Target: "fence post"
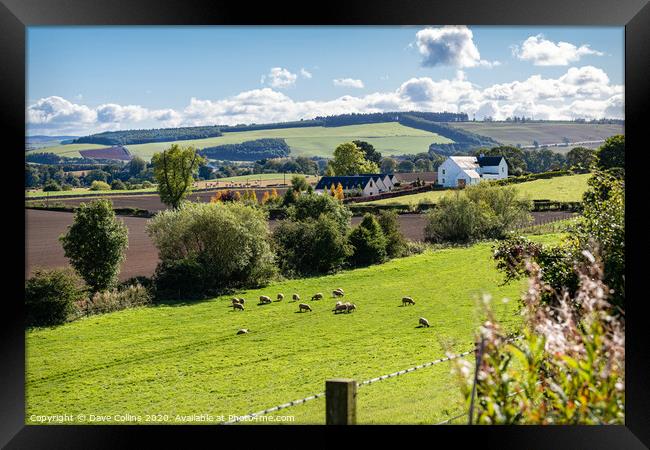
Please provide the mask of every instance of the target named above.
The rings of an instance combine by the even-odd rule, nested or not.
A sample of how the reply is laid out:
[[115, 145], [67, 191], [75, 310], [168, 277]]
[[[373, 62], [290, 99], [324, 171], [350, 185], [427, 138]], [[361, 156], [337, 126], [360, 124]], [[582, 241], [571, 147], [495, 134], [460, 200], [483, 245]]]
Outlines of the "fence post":
[[337, 378], [326, 380], [325, 392], [326, 398], [326, 425], [352, 425], [356, 424], [356, 402], [357, 384], [354, 379]]

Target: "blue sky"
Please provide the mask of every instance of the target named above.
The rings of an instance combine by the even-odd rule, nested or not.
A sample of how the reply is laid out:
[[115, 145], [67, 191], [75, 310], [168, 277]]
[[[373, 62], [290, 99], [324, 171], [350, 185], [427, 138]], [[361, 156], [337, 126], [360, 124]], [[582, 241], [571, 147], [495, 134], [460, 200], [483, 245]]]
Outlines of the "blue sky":
[[498, 120], [513, 114], [555, 119], [622, 117], [624, 66], [624, 29], [620, 27], [373, 27], [207, 27], [29, 27], [27, 38], [28, 124], [31, 133], [53, 134], [62, 133], [81, 134], [112, 129], [290, 120], [331, 113], [410, 109], [463, 111], [480, 119], [488, 115]]

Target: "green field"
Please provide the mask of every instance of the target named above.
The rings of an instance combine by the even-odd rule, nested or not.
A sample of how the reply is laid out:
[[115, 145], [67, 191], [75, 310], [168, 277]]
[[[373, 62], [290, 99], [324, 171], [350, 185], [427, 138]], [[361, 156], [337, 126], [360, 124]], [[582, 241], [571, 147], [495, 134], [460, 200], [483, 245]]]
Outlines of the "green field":
[[41, 189], [34, 189], [25, 191], [25, 198], [40, 197], [54, 198], [57, 197], [74, 195], [77, 196], [86, 196], [92, 194], [103, 194], [108, 195], [123, 194], [149, 192], [156, 192], [156, 187], [127, 190], [116, 190], [92, 191], [88, 188], [74, 188], [68, 191], [51, 191], [45, 192]]
[[[541, 145], [547, 144], [562, 143], [564, 136], [573, 142], [601, 140], [616, 134], [624, 134], [624, 126], [615, 124], [584, 124], [568, 122], [513, 123], [505, 122], [454, 122], [447, 125], [489, 137], [507, 145], [518, 145], [527, 146], [532, 145], [535, 140]], [[571, 147], [560, 147], [554, 150], [561, 152], [569, 151]]]
[[[522, 183], [512, 184], [519, 191], [522, 196], [527, 196], [532, 200], [537, 200], [546, 199], [556, 201], [581, 201], [583, 193], [587, 190], [587, 180], [592, 174], [580, 174], [576, 175], [564, 176], [547, 179], [536, 180]], [[368, 202], [363, 204], [406, 204], [415, 205], [421, 202], [435, 203], [444, 196], [454, 194], [455, 190], [440, 190], [420, 193], [398, 197], [379, 200]]]
[[[173, 304], [128, 310], [87, 318], [58, 327], [26, 331], [26, 422], [37, 423], [33, 415], [69, 414], [75, 422], [89, 423], [89, 415], [146, 414], [167, 414], [172, 424], [177, 414], [242, 415], [323, 391], [326, 378], [349, 377], [361, 381], [443, 357], [447, 349], [460, 352], [470, 349], [475, 329], [483, 319], [476, 306], [480, 293], [491, 293], [498, 316], [509, 330], [517, 330], [521, 319], [515, 312], [524, 282], [501, 286], [502, 278], [491, 259], [491, 243], [482, 243], [473, 246], [432, 251], [380, 265], [322, 277], [284, 281], [262, 289], [237, 293], [247, 299], [246, 310], [238, 313], [229, 308], [229, 296], [191, 304]], [[358, 397], [358, 421], [362, 423], [436, 423], [465, 409], [448, 362], [430, 368], [361, 388]], [[320, 399], [276, 413], [295, 416], [295, 423], [324, 423], [324, 399]], [[335, 301], [327, 296], [336, 286], [345, 289], [346, 299], [357, 304], [357, 312], [335, 315], [330, 311]], [[327, 294], [325, 300], [309, 302], [314, 312], [298, 313], [297, 303], [288, 300], [295, 291], [305, 300], [317, 291]], [[274, 297], [279, 292], [283, 292], [286, 300], [263, 306], [256, 305], [260, 293]], [[534, 236], [537, 242], [557, 242], [559, 235]], [[415, 298], [416, 306], [400, 307], [404, 294]], [[419, 316], [428, 318], [432, 328], [417, 328]], [[250, 334], [235, 335], [239, 328], [250, 328]]]
[[[428, 151], [430, 143], [449, 143], [453, 141], [433, 133], [404, 126], [394, 122], [381, 123], [335, 127], [307, 127], [225, 133], [218, 137], [174, 142], [184, 145], [193, 145], [199, 148], [227, 144], [241, 143], [245, 141], [266, 138], [284, 138], [290, 147], [292, 156], [331, 156], [334, 150], [339, 144], [354, 140], [364, 140], [374, 145], [376, 149], [385, 155], [410, 154]], [[149, 160], [155, 152], [159, 152], [169, 147], [170, 142], [126, 145], [130, 152], [143, 158]], [[82, 144], [71, 144], [50, 147], [43, 151], [55, 153], [70, 157], [80, 157], [78, 150], [107, 147], [102, 145]]]

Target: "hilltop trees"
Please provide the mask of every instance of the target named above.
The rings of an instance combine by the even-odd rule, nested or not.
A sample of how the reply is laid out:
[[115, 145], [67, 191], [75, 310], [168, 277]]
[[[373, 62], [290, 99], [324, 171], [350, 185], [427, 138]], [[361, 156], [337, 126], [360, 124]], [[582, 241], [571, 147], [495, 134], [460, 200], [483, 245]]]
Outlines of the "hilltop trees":
[[172, 144], [169, 149], [153, 155], [152, 160], [154, 167], [154, 175], [158, 184], [158, 192], [163, 203], [175, 209], [179, 207], [181, 202], [190, 193], [193, 180], [193, 176], [202, 161], [202, 157], [198, 155], [194, 147], [188, 146], [183, 148], [177, 144]]
[[110, 201], [102, 199], [89, 204], [81, 203], [75, 214], [73, 223], [68, 229], [67, 233], [59, 238], [62, 244], [65, 254], [74, 268], [90, 287], [93, 292], [107, 289], [115, 285], [120, 268], [120, 264], [124, 259], [126, 250], [128, 246], [128, 230], [122, 221], [117, 220]]
[[348, 142], [340, 145], [334, 150], [334, 159], [329, 163], [328, 167], [333, 175], [342, 176], [369, 173], [379, 173], [379, 168], [377, 163], [366, 159], [364, 151], [352, 142]]

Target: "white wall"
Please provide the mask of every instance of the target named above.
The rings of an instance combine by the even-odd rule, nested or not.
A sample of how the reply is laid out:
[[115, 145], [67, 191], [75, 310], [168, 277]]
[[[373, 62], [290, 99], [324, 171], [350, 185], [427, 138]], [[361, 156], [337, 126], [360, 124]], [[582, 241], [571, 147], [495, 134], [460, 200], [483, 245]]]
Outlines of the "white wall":
[[456, 187], [457, 179], [458, 176], [461, 171], [460, 167], [450, 158], [447, 158], [438, 168], [438, 175], [437, 182], [445, 187]]

